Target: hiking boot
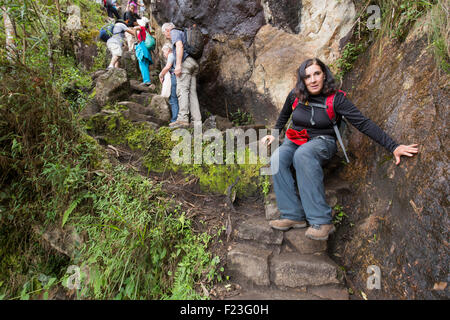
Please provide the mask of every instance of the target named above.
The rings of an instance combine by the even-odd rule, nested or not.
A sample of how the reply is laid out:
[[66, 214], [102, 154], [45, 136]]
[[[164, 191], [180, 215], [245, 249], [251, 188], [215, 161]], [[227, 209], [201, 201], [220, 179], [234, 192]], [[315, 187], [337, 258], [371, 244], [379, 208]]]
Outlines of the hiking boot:
[[329, 235], [333, 233], [335, 230], [335, 228], [333, 224], [326, 224], [322, 225], [311, 225], [308, 229], [305, 234], [306, 237], [313, 240], [328, 240]]
[[169, 126], [171, 128], [185, 128], [189, 127], [189, 123], [190, 122], [186, 121], [177, 120], [177, 121], [170, 123]]
[[269, 224], [272, 228], [283, 231], [286, 231], [292, 228], [305, 228], [307, 225], [306, 221], [298, 221], [287, 219], [279, 219], [277, 220], [273, 220], [269, 222]]

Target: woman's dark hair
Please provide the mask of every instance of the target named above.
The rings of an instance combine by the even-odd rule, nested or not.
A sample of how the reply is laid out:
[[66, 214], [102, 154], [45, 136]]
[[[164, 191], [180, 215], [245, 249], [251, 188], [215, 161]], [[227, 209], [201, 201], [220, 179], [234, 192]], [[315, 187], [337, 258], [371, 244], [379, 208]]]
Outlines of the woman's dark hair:
[[298, 70], [297, 75], [297, 82], [294, 91], [297, 98], [302, 102], [306, 102], [309, 97], [309, 93], [305, 85], [304, 80], [306, 76], [306, 69], [313, 65], [318, 65], [321, 69], [325, 76], [324, 83], [321, 93], [325, 95], [329, 95], [337, 91], [337, 86], [334, 78], [330, 70], [320, 59], [316, 58], [312, 58], [305, 61], [301, 64]]

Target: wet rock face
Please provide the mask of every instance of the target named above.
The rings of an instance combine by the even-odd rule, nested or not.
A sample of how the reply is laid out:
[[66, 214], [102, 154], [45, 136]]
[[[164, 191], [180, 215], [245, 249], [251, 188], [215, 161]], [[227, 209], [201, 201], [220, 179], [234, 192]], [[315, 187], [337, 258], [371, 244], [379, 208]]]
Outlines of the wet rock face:
[[[450, 77], [436, 69], [434, 58], [427, 48], [426, 34], [419, 29], [409, 35], [402, 45], [383, 42], [383, 49], [374, 48], [359, 61], [344, 83], [344, 90], [348, 91], [350, 98], [363, 113], [378, 124], [399, 143], [406, 144], [418, 143], [420, 153], [413, 158], [402, 157], [401, 165], [395, 166], [391, 154], [356, 130], [350, 134], [348, 150], [352, 153], [352, 162], [345, 170], [343, 178], [349, 180], [355, 187], [352, 194], [344, 204], [348, 210], [349, 220], [356, 224], [353, 228], [338, 230], [334, 249], [341, 253], [345, 269], [354, 271], [354, 283], [371, 298], [441, 299], [450, 297], [448, 288], [443, 290], [432, 289], [436, 284], [448, 282], [449, 269], [448, 244], [449, 235], [448, 198], [450, 187], [448, 183], [449, 161], [445, 143], [449, 134], [447, 125], [450, 96], [448, 89]], [[366, 281], [369, 276], [366, 272], [369, 265], [379, 266], [381, 270], [381, 290], [366, 290]]]
[[267, 0], [261, 1], [264, 8], [265, 18], [267, 23], [280, 28], [288, 32], [295, 33], [299, 33], [301, 26], [301, 17], [302, 1], [294, 0], [277, 1]]
[[216, 0], [192, 0], [178, 1], [171, 0], [157, 3], [155, 16], [160, 24], [171, 20], [178, 26], [188, 26], [195, 23], [200, 26], [205, 38], [205, 48], [200, 62], [200, 71], [198, 79], [198, 89], [199, 101], [202, 109], [224, 117], [238, 110], [250, 112], [257, 123], [274, 124], [286, 97], [295, 84], [297, 69], [304, 59], [316, 56], [327, 62], [331, 62], [338, 57], [339, 41], [351, 31], [355, 10], [352, 0], [285, 0], [281, 1], [267, 0], [232, 1]]
[[227, 34], [239, 37], [243, 36], [252, 38], [261, 26], [265, 23], [262, 7], [259, 0], [250, 0], [246, 1], [234, 0], [184, 0], [180, 1], [172, 0], [158, 2], [156, 6], [157, 10], [156, 15], [157, 20], [161, 23], [170, 21], [179, 26], [188, 26], [195, 23], [201, 27], [204, 34]]

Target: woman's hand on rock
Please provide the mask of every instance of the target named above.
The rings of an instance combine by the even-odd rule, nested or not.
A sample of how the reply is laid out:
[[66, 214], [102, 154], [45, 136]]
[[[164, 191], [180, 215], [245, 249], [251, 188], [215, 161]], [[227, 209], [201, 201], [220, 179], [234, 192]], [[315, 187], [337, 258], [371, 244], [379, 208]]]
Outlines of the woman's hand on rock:
[[396, 161], [396, 165], [398, 165], [400, 163], [400, 159], [402, 155], [406, 156], [411, 157], [418, 153], [418, 144], [413, 144], [411, 145], [399, 145], [393, 152]]
[[266, 144], [269, 145], [275, 140], [275, 137], [271, 135], [267, 135], [265, 136], [260, 140], [262, 144], [268, 143]]

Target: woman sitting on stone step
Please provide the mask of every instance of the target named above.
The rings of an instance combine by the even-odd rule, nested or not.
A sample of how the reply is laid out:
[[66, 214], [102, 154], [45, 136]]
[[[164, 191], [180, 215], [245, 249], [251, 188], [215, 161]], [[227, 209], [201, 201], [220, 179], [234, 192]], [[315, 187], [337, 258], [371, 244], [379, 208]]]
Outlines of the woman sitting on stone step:
[[[337, 135], [333, 127], [332, 119], [326, 108], [327, 98], [334, 94], [333, 108], [338, 124], [342, 115], [355, 127], [394, 154], [396, 165], [400, 164], [400, 159], [402, 155], [411, 157], [418, 152], [417, 144], [409, 145], [399, 145], [372, 121], [364, 116], [346, 97], [344, 92], [337, 90], [337, 86], [330, 70], [323, 62], [316, 58], [304, 61], [299, 67], [296, 86], [289, 94], [282, 109], [275, 126], [276, 130], [282, 130], [292, 114], [292, 120], [293, 128], [286, 131], [286, 138], [281, 146], [275, 150], [271, 157], [271, 166], [278, 209], [281, 213], [280, 219], [269, 221], [272, 228], [285, 231], [291, 228], [303, 228], [311, 225], [306, 232], [307, 237], [314, 240], [327, 240], [330, 234], [336, 230], [332, 222], [332, 208], [326, 203], [322, 167], [337, 151], [336, 139]], [[274, 141], [275, 137], [271, 135], [261, 138], [261, 142], [270, 144]], [[290, 169], [292, 164], [294, 166], [299, 194], [297, 194], [294, 178]]]

